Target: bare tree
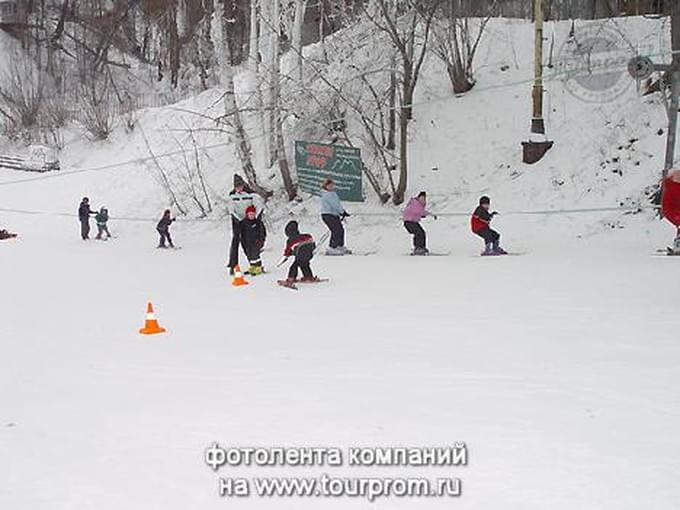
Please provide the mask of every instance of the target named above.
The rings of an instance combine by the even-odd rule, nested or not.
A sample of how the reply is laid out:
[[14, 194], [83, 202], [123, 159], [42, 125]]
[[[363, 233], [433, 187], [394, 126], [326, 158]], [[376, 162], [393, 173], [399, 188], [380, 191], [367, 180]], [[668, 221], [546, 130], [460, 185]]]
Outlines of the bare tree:
[[403, 203], [408, 181], [408, 131], [412, 115], [414, 93], [420, 76], [421, 69], [427, 53], [429, 37], [435, 12], [443, 0], [403, 0], [396, 2], [388, 0], [375, 0], [379, 13], [377, 17], [371, 18], [377, 27], [388, 35], [399, 57], [399, 78], [401, 90], [401, 103], [399, 107], [399, 147], [400, 151], [399, 162], [399, 179], [393, 197], [393, 202], [397, 205]]
[[225, 91], [224, 97], [225, 117], [232, 126], [234, 134], [235, 148], [244, 173], [251, 188], [265, 199], [271, 196], [272, 192], [264, 188], [259, 184], [252, 160], [252, 147], [241, 117], [241, 112], [237, 103], [234, 79], [234, 67], [235, 63], [232, 50], [234, 46], [239, 44], [238, 40], [230, 35], [230, 31], [233, 25], [225, 15], [222, 19], [221, 25], [223, 32], [224, 55], [223, 76]]
[[462, 94], [473, 88], [475, 84], [473, 65], [476, 52], [492, 12], [496, 6], [497, 0], [491, 2], [486, 17], [471, 20], [469, 16], [464, 14], [466, 5], [471, 0], [444, 0], [441, 20], [433, 24], [433, 33], [434, 39], [432, 47], [434, 54], [445, 64], [454, 94]]

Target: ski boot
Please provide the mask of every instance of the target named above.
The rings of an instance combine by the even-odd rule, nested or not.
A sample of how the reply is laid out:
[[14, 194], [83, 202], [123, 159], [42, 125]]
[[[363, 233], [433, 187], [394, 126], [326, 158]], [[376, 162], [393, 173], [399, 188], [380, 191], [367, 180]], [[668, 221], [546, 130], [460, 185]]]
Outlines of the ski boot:
[[291, 289], [297, 290], [298, 288], [296, 284], [296, 279], [294, 278], [288, 278], [284, 280], [277, 280], [277, 284], [283, 287], [285, 287]]
[[314, 276], [310, 277], [304, 277], [300, 279], [300, 283], [316, 283], [321, 282], [321, 279], [317, 276]]
[[421, 247], [417, 247], [412, 251], [412, 255], [417, 256], [425, 256], [429, 254], [429, 250], [426, 248]]
[[251, 265], [247, 271], [246, 274], [253, 276], [263, 275], [264, 271], [261, 265]]
[[342, 256], [346, 254], [346, 253], [343, 247], [331, 248], [330, 247], [326, 250], [325, 254], [328, 256]]
[[492, 243], [487, 243], [485, 247], [485, 249], [481, 254], [481, 256], [491, 256], [495, 254], [494, 250], [493, 245]]
[[339, 248], [342, 249], [344, 254], [347, 255], [351, 255], [353, 253], [352, 250], [349, 249], [343, 246]]

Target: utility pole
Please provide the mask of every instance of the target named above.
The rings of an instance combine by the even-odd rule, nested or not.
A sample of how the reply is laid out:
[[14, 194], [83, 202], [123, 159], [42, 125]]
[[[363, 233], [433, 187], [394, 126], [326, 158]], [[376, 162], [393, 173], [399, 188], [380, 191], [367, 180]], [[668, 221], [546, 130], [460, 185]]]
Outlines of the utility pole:
[[543, 27], [544, 23], [543, 0], [534, 0], [535, 43], [534, 54], [534, 82], [532, 92], [532, 98], [533, 108], [531, 126], [531, 134], [529, 142], [522, 142], [523, 150], [523, 162], [532, 164], [540, 160], [553, 145], [553, 142], [547, 140], [545, 134], [545, 124], [543, 116], [543, 96], [544, 92], [543, 81]]
[[675, 155], [678, 121], [678, 110], [680, 106], [680, 4], [674, 2], [670, 9], [671, 20], [672, 60], [670, 64], [655, 64], [649, 57], [643, 56], [636, 57], [629, 62], [629, 72], [633, 78], [640, 80], [648, 79], [655, 71], [666, 77], [661, 80], [661, 92], [665, 95], [669, 79], [671, 96], [668, 102], [668, 127], [665, 157], [661, 185], [661, 202], [663, 202], [664, 185], [669, 174], [675, 165]]

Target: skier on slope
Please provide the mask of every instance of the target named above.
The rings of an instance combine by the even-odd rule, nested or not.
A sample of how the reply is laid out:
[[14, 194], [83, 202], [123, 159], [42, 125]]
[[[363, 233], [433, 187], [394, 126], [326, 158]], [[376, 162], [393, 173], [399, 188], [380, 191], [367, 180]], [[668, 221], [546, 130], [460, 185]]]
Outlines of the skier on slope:
[[[231, 214], [232, 226], [232, 238], [230, 248], [228, 267], [231, 275], [233, 275], [235, 266], [239, 264], [239, 245], [246, 251], [242, 238], [244, 225], [243, 222], [246, 216], [245, 211], [251, 205], [260, 206], [259, 201], [259, 196], [250, 189], [244, 180], [240, 175], [235, 174], [233, 181], [234, 188], [229, 194], [229, 209]], [[262, 215], [260, 211], [260, 220]]]
[[508, 253], [500, 247], [500, 234], [490, 227], [490, 223], [494, 216], [498, 214], [497, 211], [489, 212], [490, 206], [490, 198], [487, 196], [482, 196], [479, 200], [479, 204], [471, 216], [471, 231], [485, 240], [485, 250], [482, 254], [483, 256], [496, 255], [504, 255]]
[[437, 216], [431, 213], [426, 209], [427, 199], [427, 195], [425, 191], [421, 191], [417, 196], [410, 199], [402, 215], [405, 229], [413, 236], [413, 240], [414, 248], [411, 255], [428, 255], [429, 251], [426, 246], [426, 234], [420, 223], [421, 219], [430, 216], [437, 220]]
[[79, 206], [78, 213], [79, 220], [81, 227], [81, 236], [83, 240], [88, 240], [90, 231], [90, 216], [96, 214], [96, 212], [91, 210], [88, 197], [83, 197]]
[[5, 229], [0, 229], [0, 240], [14, 239], [14, 238], [18, 237], [18, 234], [10, 232]]
[[245, 211], [246, 216], [242, 223], [242, 239], [244, 248], [249, 261], [250, 266], [247, 273], [253, 276], [259, 275], [264, 272], [261, 259], [261, 252], [266, 240], [266, 228], [261, 218], [257, 217], [257, 208], [253, 205], [249, 205]]
[[293, 256], [294, 260], [289, 270], [287, 279], [279, 281], [279, 284], [287, 287], [296, 288], [295, 283], [297, 282], [298, 270], [302, 270], [303, 278], [299, 281], [307, 283], [319, 282], [321, 280], [313, 274], [310, 263], [314, 255], [314, 251], [316, 247], [313, 237], [309, 234], [305, 233], [300, 233], [297, 221], [290, 221], [285, 227], [285, 233], [287, 241], [282, 260], [278, 265], [282, 265], [289, 258]]
[[323, 181], [320, 201], [321, 215], [323, 221], [329, 229], [331, 234], [330, 238], [329, 247], [325, 254], [333, 256], [351, 254], [351, 251], [345, 247], [345, 231], [342, 223], [343, 219], [350, 216], [345, 210], [335, 189], [335, 184], [333, 180], [329, 178]]
[[175, 248], [169, 231], [170, 225], [177, 219], [171, 217], [171, 213], [170, 209], [166, 209], [163, 214], [162, 218], [158, 222], [156, 229], [160, 236], [158, 248], [166, 248], [166, 240], [170, 248]]
[[107, 225], [109, 219], [109, 215], [107, 207], [102, 207], [99, 211], [95, 216], [95, 221], [97, 226], [98, 232], [96, 236], [96, 240], [102, 240], [102, 235], [106, 232], [106, 239], [110, 239], [111, 235]]
[[662, 215], [676, 227], [676, 236], [672, 245], [667, 248], [668, 255], [680, 255], [680, 170], [673, 170], [667, 177], [663, 183], [662, 194]]

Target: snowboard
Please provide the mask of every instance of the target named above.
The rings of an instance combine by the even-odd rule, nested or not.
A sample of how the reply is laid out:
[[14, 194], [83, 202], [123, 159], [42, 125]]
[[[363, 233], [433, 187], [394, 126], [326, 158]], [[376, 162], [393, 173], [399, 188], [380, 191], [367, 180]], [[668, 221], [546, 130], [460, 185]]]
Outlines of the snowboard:
[[425, 254], [416, 254], [412, 252], [411, 252], [407, 255], [414, 257], [418, 257], [439, 256], [448, 256], [452, 253], [450, 252], [429, 252]]

